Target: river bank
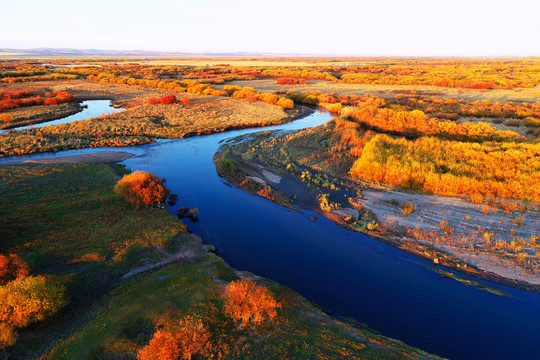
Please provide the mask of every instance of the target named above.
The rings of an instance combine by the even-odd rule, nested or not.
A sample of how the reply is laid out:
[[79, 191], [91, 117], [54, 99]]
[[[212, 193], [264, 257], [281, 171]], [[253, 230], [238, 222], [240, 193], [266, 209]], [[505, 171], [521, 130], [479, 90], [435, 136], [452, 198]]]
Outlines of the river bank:
[[[363, 232], [371, 237], [404, 251], [467, 275], [504, 285], [540, 293], [540, 278], [537, 273], [537, 265], [528, 266], [526, 261], [519, 261], [512, 252], [500, 250], [496, 252], [486, 246], [486, 238], [504, 235], [512, 231], [515, 237], [535, 239], [540, 221], [540, 214], [534, 206], [520, 215], [528, 220], [520, 226], [511, 226], [513, 217], [496, 207], [481, 206], [459, 199], [397, 191], [360, 184], [349, 177], [310, 170], [308, 179], [302, 169], [293, 168], [289, 165], [296, 159], [285, 156], [271, 162], [262, 162], [256, 153], [267, 151], [261, 144], [273, 141], [274, 134], [264, 134], [231, 142], [222, 146], [214, 158], [219, 174], [235, 185], [253, 194], [264, 197], [279, 204], [292, 208], [296, 206], [313, 211], [350, 230]], [[404, 215], [403, 206], [408, 204], [415, 209]], [[321, 195], [328, 196], [326, 208], [321, 204]], [[532, 245], [530, 255], [533, 262], [537, 251]], [[228, 168], [222, 165], [228, 161]]]

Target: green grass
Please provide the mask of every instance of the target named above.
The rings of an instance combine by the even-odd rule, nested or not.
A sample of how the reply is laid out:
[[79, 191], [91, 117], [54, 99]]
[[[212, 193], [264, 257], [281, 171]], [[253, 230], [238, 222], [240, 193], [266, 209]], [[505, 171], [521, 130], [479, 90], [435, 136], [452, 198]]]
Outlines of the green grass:
[[68, 307], [52, 320], [35, 328], [22, 330], [20, 340], [10, 352], [17, 358], [33, 358], [80, 321], [95, 303], [116, 286], [123, 274], [133, 267], [142, 265], [140, 260], [144, 258], [152, 259], [160, 256], [152, 244], [166, 244], [176, 235], [186, 230], [186, 226], [164, 210], [136, 210], [113, 191], [115, 183], [126, 170], [119, 165], [109, 164], [63, 164], [57, 165], [0, 166], [0, 254], [16, 253], [28, 262], [33, 272], [53, 274], [65, 282], [70, 300]]
[[89, 254], [102, 258], [107, 265], [125, 268], [130, 264], [122, 265], [126, 255], [132, 249], [164, 242], [185, 229], [184, 225], [171, 216], [163, 216], [166, 211], [134, 209], [119, 196], [113, 192], [113, 188], [123, 169], [117, 165], [103, 164], [64, 164], [48, 166], [41, 165], [23, 166], [0, 166], [0, 214], [0, 236], [3, 240], [0, 244], [0, 252], [16, 252], [27, 258], [45, 258], [49, 259], [40, 265], [44, 267], [57, 266], [76, 261]]

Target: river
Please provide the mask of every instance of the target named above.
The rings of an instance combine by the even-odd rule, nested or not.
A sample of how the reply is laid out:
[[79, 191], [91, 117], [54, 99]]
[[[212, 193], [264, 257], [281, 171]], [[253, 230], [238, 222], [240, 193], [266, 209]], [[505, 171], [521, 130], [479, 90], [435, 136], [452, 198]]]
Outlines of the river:
[[[177, 205], [168, 208], [175, 215], [179, 206], [198, 207], [200, 222], [187, 222], [189, 229], [202, 237], [205, 243], [215, 245], [220, 256], [237, 269], [250, 271], [288, 286], [336, 315], [351, 317], [386, 335], [433, 353], [453, 359], [538, 359], [538, 341], [540, 337], [540, 295], [477, 280], [508, 292], [510, 297], [499, 296], [444, 278], [422, 266], [428, 262], [381, 243], [363, 234], [344, 230], [321, 216], [316, 222], [309, 219], [314, 213], [310, 211], [298, 212], [283, 208], [267, 200], [249, 194], [232, 186], [217, 174], [212, 158], [222, 142], [244, 134], [268, 130], [293, 130], [320, 125], [331, 119], [331, 114], [317, 110], [314, 114], [287, 124], [260, 129], [248, 129], [176, 140], [160, 140], [155, 143], [132, 147], [72, 150], [16, 158], [16, 160], [117, 150], [133, 152], [135, 156], [123, 162], [129, 169], [150, 171], [167, 180], [167, 186], [180, 197]], [[0, 159], [4, 162], [13, 159]]]

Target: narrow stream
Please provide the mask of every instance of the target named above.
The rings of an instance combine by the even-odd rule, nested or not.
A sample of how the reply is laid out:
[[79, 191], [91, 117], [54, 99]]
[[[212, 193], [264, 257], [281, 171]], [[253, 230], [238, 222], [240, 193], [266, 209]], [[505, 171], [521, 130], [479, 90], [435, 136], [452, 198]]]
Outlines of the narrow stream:
[[248, 270], [286, 285], [336, 315], [352, 317], [389, 336], [438, 355], [454, 359], [538, 359], [538, 342], [540, 338], [540, 295], [493, 284], [489, 285], [507, 291], [511, 297], [502, 297], [467, 286], [450, 279], [444, 278], [422, 266], [429, 263], [372, 239], [365, 235], [345, 230], [322, 217], [316, 222], [309, 219], [314, 213], [310, 211], [294, 212], [235, 188], [218, 176], [212, 158], [222, 142], [243, 134], [269, 130], [293, 130], [321, 125], [332, 118], [329, 113], [318, 111], [310, 116], [287, 124], [260, 129], [247, 129], [177, 140], [160, 140], [152, 144], [131, 147], [73, 150], [0, 160], [0, 162], [117, 150], [132, 152], [137, 155], [123, 162], [129, 169], [150, 171], [167, 179], [167, 186], [179, 196], [178, 204], [168, 208], [173, 215], [179, 206], [198, 207], [200, 222], [194, 223], [186, 222], [191, 231], [201, 236], [206, 243], [215, 245], [220, 256], [237, 269]]

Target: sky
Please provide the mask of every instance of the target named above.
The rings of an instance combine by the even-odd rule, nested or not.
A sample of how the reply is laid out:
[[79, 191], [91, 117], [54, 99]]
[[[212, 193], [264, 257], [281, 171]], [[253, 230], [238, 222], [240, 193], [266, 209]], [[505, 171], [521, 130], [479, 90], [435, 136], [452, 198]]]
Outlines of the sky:
[[227, 52], [243, 52], [280, 54], [421, 56], [540, 56], [540, 0], [455, 0], [449, 1], [427, 0], [399, 0], [369, 1], [337, 0], [313, 1], [275, 0], [269, 1], [221, 0], [85, 0], [0, 0], [0, 48], [28, 49], [33, 48], [60, 48], [222, 53]]

